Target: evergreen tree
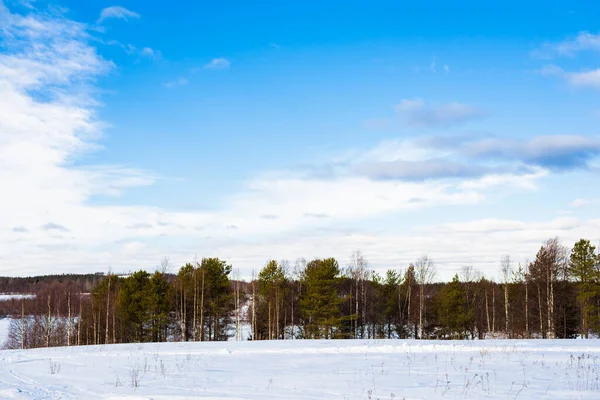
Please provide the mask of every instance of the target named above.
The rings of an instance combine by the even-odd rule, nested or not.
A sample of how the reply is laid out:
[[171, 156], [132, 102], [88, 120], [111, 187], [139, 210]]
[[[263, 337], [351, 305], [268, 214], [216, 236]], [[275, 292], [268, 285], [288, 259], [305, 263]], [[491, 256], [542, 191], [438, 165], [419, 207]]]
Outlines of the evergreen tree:
[[150, 277], [147, 288], [147, 292], [150, 310], [151, 337], [153, 342], [157, 342], [166, 341], [168, 336], [169, 318], [169, 314], [172, 309], [173, 304], [172, 299], [171, 286], [166, 278], [165, 273], [157, 271]]
[[304, 336], [307, 338], [335, 338], [340, 326], [341, 320], [339, 306], [343, 301], [338, 295], [338, 286], [340, 269], [337, 261], [333, 258], [313, 260], [307, 264], [303, 281], [303, 286], [304, 290], [300, 299], [300, 306], [302, 310], [304, 321]]
[[595, 247], [591, 245], [590, 240], [580, 239], [574, 246], [571, 252], [569, 262], [569, 272], [571, 276], [578, 284], [578, 292], [577, 297], [580, 307], [581, 323], [580, 327], [582, 335], [588, 338], [589, 332], [589, 322], [592, 315], [591, 309], [592, 299], [597, 296], [599, 291], [598, 282], [599, 278], [598, 263], [598, 258], [595, 252]]
[[446, 284], [439, 293], [438, 298], [438, 314], [439, 322], [445, 335], [451, 338], [466, 338], [473, 317], [473, 310], [471, 306], [467, 301], [466, 290], [459, 280], [457, 273], [450, 283]]
[[387, 270], [385, 279], [383, 285], [383, 300], [385, 304], [383, 313], [386, 326], [386, 335], [388, 339], [392, 337], [393, 331], [399, 332], [401, 322], [399, 312], [400, 302], [399, 291], [400, 275], [394, 270], [391, 269]]
[[401, 291], [400, 296], [402, 303], [400, 307], [401, 315], [401, 324], [404, 328], [400, 334], [401, 338], [417, 338], [417, 319], [415, 315], [417, 308], [415, 304], [415, 290], [417, 284], [414, 265], [410, 264], [405, 273], [403, 281], [400, 290]]
[[118, 310], [120, 315], [122, 336], [124, 342], [145, 342], [151, 340], [150, 331], [151, 302], [148, 293], [148, 287], [150, 279], [150, 274], [145, 271], [141, 270], [122, 280], [118, 298]]
[[233, 267], [224, 261], [217, 258], [204, 258], [201, 263], [200, 268], [205, 280], [204, 309], [204, 324], [208, 334], [207, 339], [212, 341], [227, 340], [228, 336], [227, 329], [231, 321], [231, 313], [234, 308], [233, 294], [229, 278]]
[[[272, 259], [260, 272], [258, 276], [258, 289], [261, 300], [259, 303], [259, 311], [258, 332], [263, 338], [272, 339], [280, 339], [283, 328], [281, 318], [281, 309], [283, 307], [286, 289], [286, 280], [285, 273], [282, 266]], [[264, 327], [266, 321], [266, 331]], [[266, 317], [263, 316], [266, 312]]]
[[119, 340], [115, 337], [116, 333], [115, 320], [115, 303], [121, 280], [115, 274], [109, 274], [102, 280], [97, 283], [93, 288], [91, 292], [91, 296], [93, 303], [93, 307], [92, 311], [94, 318], [94, 343], [100, 344], [117, 343]]
[[193, 328], [193, 323], [198, 321], [193, 321], [194, 311], [194, 307], [198, 307], [194, 302], [194, 290], [195, 292], [194, 280], [196, 269], [190, 262], [181, 267], [178, 273], [174, 284], [176, 296], [175, 295], [177, 321], [180, 335], [182, 341], [187, 341], [190, 337], [190, 324]]

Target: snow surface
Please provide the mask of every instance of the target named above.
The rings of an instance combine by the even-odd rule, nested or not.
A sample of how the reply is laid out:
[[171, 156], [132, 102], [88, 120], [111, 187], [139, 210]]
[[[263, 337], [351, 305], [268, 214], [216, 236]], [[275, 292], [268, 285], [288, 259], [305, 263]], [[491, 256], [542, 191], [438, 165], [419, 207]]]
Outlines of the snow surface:
[[0, 301], [7, 301], [13, 299], [29, 299], [34, 298], [37, 296], [34, 294], [16, 294], [4, 293], [0, 293]]
[[[378, 340], [336, 341], [287, 341], [136, 344], [0, 351], [0, 398], [17, 399], [184, 399], [188, 398], [217, 399], [428, 399], [442, 398], [497, 399], [600, 399], [600, 344], [599, 340], [577, 341], [546, 340], [512, 341], [495, 340], [471, 342]], [[139, 387], [131, 387], [136, 375]]]
[[10, 318], [0, 318], [0, 349], [2, 348], [8, 336], [8, 333], [11, 320]]

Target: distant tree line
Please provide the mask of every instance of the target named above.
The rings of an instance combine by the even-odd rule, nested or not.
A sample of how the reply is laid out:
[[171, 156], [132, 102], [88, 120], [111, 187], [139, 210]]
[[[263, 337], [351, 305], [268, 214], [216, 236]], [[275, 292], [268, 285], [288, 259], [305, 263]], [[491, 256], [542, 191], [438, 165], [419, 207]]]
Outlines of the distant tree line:
[[447, 283], [434, 282], [437, 266], [425, 255], [402, 270], [389, 269], [383, 276], [373, 271], [360, 251], [354, 252], [344, 268], [333, 258], [310, 260], [299, 259], [292, 265], [287, 261], [270, 261], [248, 282], [233, 278], [232, 266], [217, 257], [183, 265], [176, 275], [166, 273], [167, 260], [153, 274], [142, 270], [126, 276], [111, 274], [94, 275], [93, 286], [89, 287], [91, 280], [75, 277], [48, 280], [52, 283], [37, 289], [35, 299], [12, 300], [12, 320], [6, 347], [23, 348], [141, 342], [184, 341], [221, 341], [234, 337], [238, 340], [268, 340], [328, 338], [350, 339], [355, 338], [467, 339], [504, 338], [560, 338], [587, 337], [600, 333], [600, 256], [590, 241], [581, 238], [569, 251], [556, 237], [543, 243], [532, 262], [514, 265], [508, 255], [499, 260], [500, 283], [490, 280], [472, 266], [465, 266]]

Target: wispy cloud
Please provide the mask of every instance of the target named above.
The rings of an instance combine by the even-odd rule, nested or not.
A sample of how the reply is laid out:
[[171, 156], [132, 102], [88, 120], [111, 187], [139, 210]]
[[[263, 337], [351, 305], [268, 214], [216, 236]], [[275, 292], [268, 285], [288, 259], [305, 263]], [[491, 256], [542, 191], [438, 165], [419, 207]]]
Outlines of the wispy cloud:
[[66, 232], [70, 230], [61, 225], [54, 223], [50, 222], [42, 226], [42, 229], [48, 231], [54, 230], [59, 231]]
[[572, 72], [566, 71], [555, 65], [547, 65], [536, 71], [541, 75], [549, 77], [553, 76], [563, 78], [570, 85], [574, 87], [585, 88], [600, 89], [600, 69], [596, 69], [579, 72]]
[[365, 128], [369, 129], [378, 130], [383, 130], [388, 129], [391, 125], [391, 120], [388, 118], [371, 118], [366, 120], [365, 120], [363, 124]]
[[121, 19], [126, 21], [130, 19], [130, 18], [135, 19], [139, 19], [140, 15], [137, 13], [120, 6], [112, 6], [105, 8], [101, 11], [99, 19], [98, 18], [97, 23], [101, 23], [107, 19], [111, 19], [112, 18], [117, 19]]
[[36, 0], [12, 0], [12, 3], [16, 4], [23, 7], [30, 9], [32, 9], [34, 8], [33, 4], [34, 2], [35, 4]]
[[482, 115], [482, 111], [470, 105], [456, 102], [438, 105], [428, 104], [422, 100], [418, 99], [405, 99], [395, 106], [395, 110], [401, 115], [406, 123], [411, 126], [424, 127], [447, 126], [466, 122]]
[[140, 52], [141, 55], [150, 58], [159, 58], [161, 57], [161, 53], [149, 47], [143, 47]]
[[587, 31], [581, 31], [576, 36], [567, 38], [561, 41], [553, 43], [546, 43], [540, 48], [533, 52], [534, 56], [545, 58], [550, 58], [559, 56], [574, 57], [577, 53], [585, 51], [600, 51], [600, 34], [594, 34]]
[[109, 40], [106, 44], [120, 47], [124, 50], [126, 54], [149, 58], [152, 59], [158, 59], [162, 58], [162, 53], [158, 50], [153, 49], [148, 47], [139, 48], [131, 44], [123, 44], [116, 40]]
[[542, 135], [526, 140], [510, 138], [450, 138], [438, 141], [433, 138], [428, 139], [422, 143], [439, 149], [450, 150], [456, 153], [475, 159], [486, 160], [493, 162], [515, 162], [532, 167], [539, 167], [554, 171], [564, 171], [578, 169], [586, 169], [590, 167], [590, 162], [600, 156], [600, 138], [575, 135]]
[[211, 69], [228, 69], [231, 65], [230, 61], [224, 58], [213, 58], [209, 63], [204, 66], [204, 68]]
[[597, 69], [589, 71], [574, 73], [570, 73], [566, 74], [566, 78], [571, 85], [579, 87], [588, 87], [598, 89], [600, 89], [600, 69]]
[[164, 87], [170, 89], [179, 86], [184, 86], [189, 84], [189, 82], [187, 78], [182, 77], [173, 81], [165, 82], [163, 85]]
[[543, 76], [562, 76], [564, 75], [564, 71], [559, 67], [555, 65], [551, 64], [549, 65], [543, 66], [543, 67], [535, 71], [538, 73]]
[[575, 200], [571, 202], [571, 207], [576, 208], [582, 208], [591, 205], [593, 202], [591, 200], [579, 198], [580, 199], [575, 199]]
[[478, 177], [495, 171], [494, 169], [476, 164], [468, 164], [445, 159], [440, 159], [433, 158], [420, 161], [412, 161], [400, 160], [377, 162], [368, 162], [358, 165], [355, 170], [358, 173], [368, 176], [373, 179], [412, 180]]

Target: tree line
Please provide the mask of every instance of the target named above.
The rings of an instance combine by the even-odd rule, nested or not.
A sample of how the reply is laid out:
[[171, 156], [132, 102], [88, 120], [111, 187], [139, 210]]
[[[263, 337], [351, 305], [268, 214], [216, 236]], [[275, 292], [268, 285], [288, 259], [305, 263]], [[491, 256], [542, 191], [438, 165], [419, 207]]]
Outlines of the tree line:
[[436, 265], [430, 257], [424, 256], [407, 266], [405, 270], [389, 269], [382, 275], [373, 270], [360, 251], [354, 252], [344, 267], [334, 258], [307, 260], [299, 259], [294, 262], [270, 260], [248, 283], [234, 278], [232, 266], [220, 258], [207, 258], [182, 266], [176, 275], [167, 273], [167, 261], [153, 273], [141, 270], [126, 276], [111, 274], [97, 275], [89, 292], [84, 291], [86, 279], [63, 279], [37, 292], [35, 298], [14, 300], [11, 325], [6, 346], [10, 348], [24, 348], [141, 342], [238, 340], [401, 338], [424, 339], [559, 338], [587, 337], [600, 333], [600, 256], [589, 240], [581, 239], [570, 249], [562, 245], [557, 237], [543, 243], [532, 262], [514, 265], [508, 255], [499, 260], [500, 283], [489, 279], [473, 266], [465, 266], [448, 283], [435, 282]]

